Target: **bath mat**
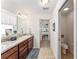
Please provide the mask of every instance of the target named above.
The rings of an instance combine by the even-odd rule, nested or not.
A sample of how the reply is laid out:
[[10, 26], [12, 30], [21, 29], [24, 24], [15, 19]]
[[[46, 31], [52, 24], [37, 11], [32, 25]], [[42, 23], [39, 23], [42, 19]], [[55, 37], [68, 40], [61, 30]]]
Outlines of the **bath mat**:
[[32, 50], [26, 58], [27, 59], [37, 59], [38, 58], [39, 50], [38, 48], [33, 48]]

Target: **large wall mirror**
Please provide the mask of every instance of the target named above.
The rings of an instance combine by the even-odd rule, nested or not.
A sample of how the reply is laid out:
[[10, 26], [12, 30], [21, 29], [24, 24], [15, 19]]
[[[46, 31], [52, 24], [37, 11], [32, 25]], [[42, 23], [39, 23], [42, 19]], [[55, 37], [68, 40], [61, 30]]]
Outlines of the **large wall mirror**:
[[17, 19], [16, 14], [13, 13], [7, 10], [3, 9], [1, 11], [1, 39], [6, 39], [13, 36], [17, 33]]

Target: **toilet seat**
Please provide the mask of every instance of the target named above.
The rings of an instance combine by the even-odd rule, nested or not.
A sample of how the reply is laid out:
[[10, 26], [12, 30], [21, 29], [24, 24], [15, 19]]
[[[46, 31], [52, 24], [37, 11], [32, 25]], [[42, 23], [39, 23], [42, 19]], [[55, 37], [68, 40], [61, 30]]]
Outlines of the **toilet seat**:
[[62, 43], [61, 46], [62, 47], [65, 49], [68, 49], [68, 45], [64, 43]]

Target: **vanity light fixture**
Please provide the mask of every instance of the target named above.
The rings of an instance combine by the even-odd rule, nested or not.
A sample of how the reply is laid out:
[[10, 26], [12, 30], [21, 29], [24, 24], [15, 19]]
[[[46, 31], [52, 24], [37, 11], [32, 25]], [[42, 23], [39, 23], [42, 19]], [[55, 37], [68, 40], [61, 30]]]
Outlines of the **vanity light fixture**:
[[27, 16], [22, 14], [21, 17], [26, 18], [27, 18]]
[[68, 8], [64, 8], [64, 11], [68, 11], [70, 9]]
[[47, 5], [49, 2], [49, 0], [41, 0], [42, 5]]
[[23, 18], [27, 18], [27, 16], [22, 14], [22, 13], [19, 12], [18, 15], [19, 16]]
[[48, 10], [49, 8], [49, 0], [41, 0], [41, 5], [43, 9], [44, 10]]

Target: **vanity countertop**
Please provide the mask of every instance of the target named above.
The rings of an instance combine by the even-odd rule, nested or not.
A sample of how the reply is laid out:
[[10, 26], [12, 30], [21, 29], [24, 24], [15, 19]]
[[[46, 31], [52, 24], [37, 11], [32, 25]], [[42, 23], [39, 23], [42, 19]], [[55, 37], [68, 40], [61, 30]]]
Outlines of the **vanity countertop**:
[[27, 35], [17, 38], [18, 39], [14, 41], [10, 41], [2, 42], [1, 45], [1, 54], [12, 48], [22, 42], [33, 36], [34, 35]]

